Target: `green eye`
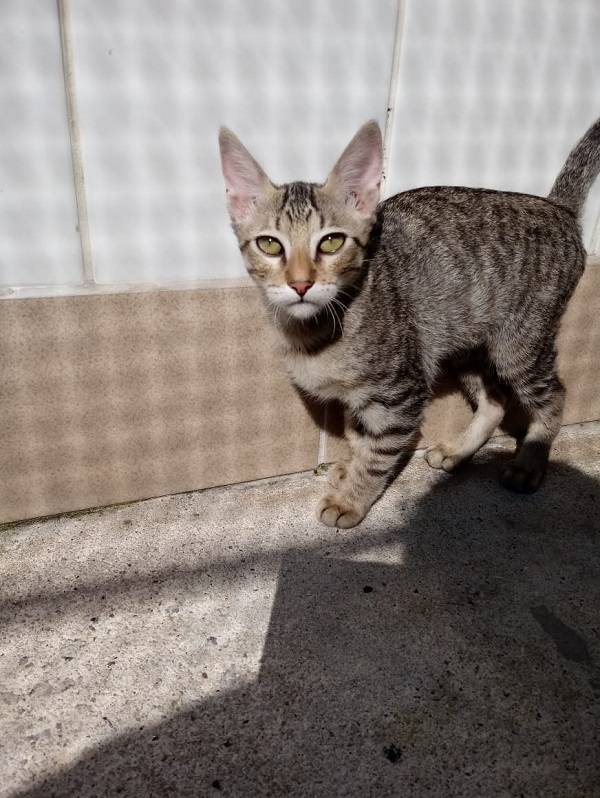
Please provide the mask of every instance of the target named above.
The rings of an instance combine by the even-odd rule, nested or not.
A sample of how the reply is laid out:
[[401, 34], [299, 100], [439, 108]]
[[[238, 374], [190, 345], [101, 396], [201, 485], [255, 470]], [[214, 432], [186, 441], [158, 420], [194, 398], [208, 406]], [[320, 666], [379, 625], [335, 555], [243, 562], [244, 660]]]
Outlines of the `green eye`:
[[257, 245], [262, 252], [271, 256], [276, 256], [282, 253], [283, 248], [280, 242], [275, 238], [268, 236], [259, 236], [256, 240]]
[[321, 240], [318, 246], [318, 250], [323, 253], [328, 254], [334, 253], [342, 247], [346, 239], [346, 236], [340, 233], [334, 233], [324, 236]]

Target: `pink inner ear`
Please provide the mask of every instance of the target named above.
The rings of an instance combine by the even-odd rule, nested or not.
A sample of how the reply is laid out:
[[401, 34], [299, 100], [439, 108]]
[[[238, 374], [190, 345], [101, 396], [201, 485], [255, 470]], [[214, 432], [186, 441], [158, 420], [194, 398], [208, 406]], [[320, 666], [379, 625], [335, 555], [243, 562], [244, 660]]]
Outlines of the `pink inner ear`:
[[346, 148], [331, 172], [330, 179], [349, 197], [354, 199], [356, 209], [361, 215], [370, 216], [374, 211], [379, 201], [379, 188], [382, 176], [383, 162], [383, 145], [379, 127], [375, 121], [366, 124], [361, 128]]
[[269, 184], [266, 174], [237, 137], [230, 130], [222, 128], [219, 139], [222, 169], [227, 192], [227, 204], [232, 221], [243, 221], [251, 211], [257, 199]]

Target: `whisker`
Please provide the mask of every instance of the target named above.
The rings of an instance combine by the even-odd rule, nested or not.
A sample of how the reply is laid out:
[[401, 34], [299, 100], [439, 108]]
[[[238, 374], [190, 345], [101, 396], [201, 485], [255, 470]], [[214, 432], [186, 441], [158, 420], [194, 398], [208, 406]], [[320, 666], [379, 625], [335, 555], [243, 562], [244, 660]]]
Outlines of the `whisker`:
[[340, 333], [343, 328], [342, 322], [334, 305], [337, 301], [334, 297], [326, 306], [331, 313], [334, 321], [334, 325], [333, 333], [332, 337], [334, 337], [336, 332], [336, 321], [339, 326]]
[[269, 310], [272, 309], [273, 319], [273, 323], [277, 326], [282, 326], [280, 318], [281, 306], [273, 300], [268, 299], [267, 305]]
[[333, 309], [330, 305], [329, 302], [325, 307], [327, 314], [331, 316], [333, 327], [331, 338], [332, 340], [335, 336], [336, 330], [336, 318]]
[[346, 297], [351, 300], [355, 298], [354, 295], [342, 289], [338, 289], [336, 297], [337, 296], [341, 295]]
[[[333, 305], [337, 305], [341, 310], [342, 314], [346, 313], [347, 309], [341, 301], [334, 297], [331, 301], [332, 306]], [[343, 324], [341, 319], [337, 313], [336, 312], [340, 326], [340, 330], [344, 329], [343, 328]]]

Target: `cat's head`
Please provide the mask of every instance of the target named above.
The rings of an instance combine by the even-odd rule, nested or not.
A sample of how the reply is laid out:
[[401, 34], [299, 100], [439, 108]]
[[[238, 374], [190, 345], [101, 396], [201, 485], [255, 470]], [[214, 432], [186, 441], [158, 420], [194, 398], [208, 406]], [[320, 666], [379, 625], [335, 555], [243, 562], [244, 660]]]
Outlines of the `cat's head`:
[[363, 126], [348, 145], [323, 184], [296, 182], [280, 186], [274, 185], [237, 137], [226, 128], [222, 128], [219, 137], [222, 167], [227, 193], [227, 207], [249, 274], [262, 290], [269, 305], [279, 319], [307, 319], [317, 314], [355, 284], [362, 270], [364, 253], [375, 218], [382, 172], [383, 152], [381, 133], [377, 122], [371, 121]]

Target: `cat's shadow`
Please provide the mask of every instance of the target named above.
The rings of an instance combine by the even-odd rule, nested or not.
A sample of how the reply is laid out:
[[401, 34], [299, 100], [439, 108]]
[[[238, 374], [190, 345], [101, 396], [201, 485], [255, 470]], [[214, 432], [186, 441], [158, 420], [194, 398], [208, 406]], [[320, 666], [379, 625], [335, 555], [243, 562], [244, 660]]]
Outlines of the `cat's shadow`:
[[[441, 477], [407, 514], [397, 490], [384, 499], [374, 519], [325, 543], [279, 551], [281, 567], [260, 669], [256, 682], [206, 699], [154, 726], [127, 732], [83, 754], [79, 760], [23, 794], [29, 798], [115, 796], [142, 798], [165, 796], [346, 796], [494, 795], [504, 791], [510, 773], [510, 794], [592, 795], [600, 776], [592, 709], [600, 664], [597, 628], [600, 576], [597, 548], [600, 512], [600, 482], [568, 464], [554, 463], [544, 486], [533, 496], [517, 496], [497, 485], [495, 460], [482, 453], [467, 478]], [[241, 577], [245, 564], [232, 565], [232, 582]]]

